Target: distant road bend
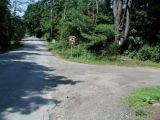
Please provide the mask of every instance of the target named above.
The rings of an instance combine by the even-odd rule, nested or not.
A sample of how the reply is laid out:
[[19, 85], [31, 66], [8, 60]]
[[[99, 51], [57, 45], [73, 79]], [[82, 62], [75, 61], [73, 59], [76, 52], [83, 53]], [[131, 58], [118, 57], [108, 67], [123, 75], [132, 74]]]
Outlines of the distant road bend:
[[88, 65], [70, 62], [61, 59], [54, 56], [49, 52], [47, 50], [47, 46], [45, 42], [35, 38], [28, 37], [28, 38], [23, 39], [24, 47], [0, 55], [0, 120], [134, 120], [134, 115], [131, 110], [122, 106], [121, 102], [124, 97], [130, 93], [133, 89], [144, 86], [160, 85], [160, 69], [156, 68], [125, 67], [111, 66], [104, 66]]

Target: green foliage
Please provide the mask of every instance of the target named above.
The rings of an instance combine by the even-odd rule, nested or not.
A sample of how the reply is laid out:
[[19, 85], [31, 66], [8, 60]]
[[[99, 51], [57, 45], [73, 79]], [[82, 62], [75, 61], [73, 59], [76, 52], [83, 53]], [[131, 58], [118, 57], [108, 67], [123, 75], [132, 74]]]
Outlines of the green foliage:
[[136, 114], [136, 118], [137, 116], [136, 120], [143, 120], [146, 115], [148, 115], [149, 111], [149, 106], [152, 104], [160, 101], [160, 87], [153, 87], [149, 88], [144, 88], [136, 90], [130, 95], [125, 99], [125, 104], [132, 108], [135, 112]]
[[160, 46], [155, 46], [157, 47], [152, 48], [151, 59], [152, 61], [156, 62], [160, 62]]
[[115, 34], [114, 32], [114, 28], [113, 24], [98, 24], [95, 28], [95, 32], [97, 33], [101, 33], [105, 35], [109, 38], [113, 38]]
[[145, 45], [145, 46], [141, 48], [138, 52], [137, 57], [141, 60], [145, 61], [146, 60], [151, 60], [155, 62], [160, 62], [160, 46], [152, 47]]
[[[114, 43], [110, 43], [110, 40], [113, 40], [114, 36], [114, 29], [113, 25], [107, 24], [98, 24], [99, 25], [96, 25], [95, 29], [93, 31], [92, 30], [90, 34], [88, 33], [81, 33], [82, 37], [87, 41], [86, 47], [87, 45], [87, 49], [94, 53], [98, 53], [100, 57], [101, 56], [105, 55], [107, 56], [114, 55], [118, 55], [113, 53], [115, 53], [115, 50], [114, 52], [115, 49], [112, 49], [114, 45], [111, 45]], [[118, 53], [118, 51], [116, 52], [117, 53]], [[106, 54], [107, 53], [109, 54]]]
[[[128, 51], [129, 50], [135, 51], [138, 50], [143, 47], [143, 46], [145, 43], [143, 39], [141, 37], [129, 36], [128, 39], [129, 43], [130, 43], [128, 47]], [[136, 32], [133, 30], [131, 30], [131, 32]]]
[[119, 55], [119, 49], [116, 44], [108, 44], [106, 48], [103, 50], [102, 51], [102, 57], [106, 57], [105, 56], [110, 59], [111, 57], [111, 59], [114, 58], [114, 57]]
[[1, 0], [0, 3], [0, 49], [5, 46], [6, 46], [10, 45], [9, 34], [9, 29], [10, 15], [9, 10], [7, 6], [8, 5], [8, 1], [6, 0]]
[[[44, 34], [40, 23], [41, 23], [41, 19], [43, 14], [42, 14], [44, 11], [44, 7], [45, 9], [43, 2], [39, 1], [41, 2], [37, 2], [36, 4], [30, 4], [28, 7], [27, 11], [26, 11], [24, 16], [25, 22], [27, 29], [31, 35], [35, 35], [39, 37], [40, 37]], [[44, 24], [46, 24], [46, 22], [44, 22], [44, 18], [43, 20]], [[43, 27], [44, 29], [44, 26]]]
[[128, 43], [125, 45], [128, 45], [128, 47], [124, 49], [128, 51], [124, 53], [126, 53], [128, 52], [129, 57], [134, 58], [136, 58], [144, 61], [145, 60], [150, 60], [155, 62], [159, 62], [159, 47], [160, 41], [159, 32], [160, 18], [156, 16], [160, 16], [159, 1], [156, 1], [158, 0], [152, 1], [153, 0], [143, 1], [135, 0], [133, 3], [132, 13], [131, 22], [131, 27], [130, 34], [128, 38]]
[[24, 23], [20, 17], [16, 16], [12, 16], [11, 18], [10, 29], [10, 34], [11, 40], [14, 40], [16, 42], [20, 41], [24, 36], [25, 32], [25, 28]]
[[45, 39], [49, 42], [50, 42], [50, 34], [49, 33], [45, 33], [44, 36]]
[[144, 47], [139, 50], [138, 54], [138, 58], [141, 60], [146, 61], [144, 60], [149, 60], [151, 57], [151, 48], [149, 46], [145, 45]]
[[88, 43], [89, 44], [93, 45], [97, 43], [98, 42], [106, 40], [108, 38], [104, 35], [98, 34], [93, 34], [89, 35], [91, 34], [81, 33], [82, 37], [87, 40], [92, 42]]
[[[100, 49], [99, 50], [103, 49], [108, 48], [108, 46], [111, 44], [107, 41], [114, 38], [114, 30], [113, 25], [102, 24], [98, 24], [95, 28], [95, 30], [91, 32], [93, 33], [91, 34], [81, 33], [82, 37], [88, 41], [87, 45], [89, 49], [93, 50], [91, 49], [93, 48], [98, 48]], [[104, 48], [99, 48], [101, 46], [102, 47]]]
[[88, 52], [83, 44], [80, 44], [74, 47], [73, 48], [73, 57], [77, 57], [86, 56], [86, 55]]
[[21, 39], [24, 35], [25, 30], [24, 25], [22, 19], [17, 16], [11, 15], [10, 11], [8, 7], [9, 5], [9, 1], [7, 0], [1, 0], [0, 3], [0, 50], [2, 49], [6, 49], [11, 47], [12, 43], [14, 43], [18, 44], [18, 41], [21, 40]]
[[[114, 60], [118, 59], [118, 58], [121, 53], [132, 58], [142, 60], [150, 60], [155, 62], [159, 62], [159, 51], [160, 37], [160, 33], [159, 29], [160, 23], [160, 19], [156, 16], [160, 16], [160, 12], [159, 6], [157, 1], [150, 1], [152, 0], [145, 1], [141, 1], [137, 0], [133, 1], [131, 13], [131, 24], [130, 29], [129, 36], [127, 40], [123, 46], [119, 49], [114, 43], [115, 30], [113, 23], [114, 23], [112, 10], [109, 8], [110, 6], [109, 0], [99, 0], [95, 1], [91, 0], [42, 0], [30, 5], [27, 10], [24, 16], [25, 21], [28, 31], [33, 35], [44, 36], [49, 41], [54, 38], [56, 42], [53, 48], [60, 51], [62, 51], [65, 56], [65, 52], [69, 51], [68, 36], [72, 35], [76, 36], [76, 42], [75, 51], [73, 57], [80, 57], [84, 55], [84, 50], [88, 56], [93, 56], [96, 58]], [[52, 11], [52, 21], [51, 18], [51, 9]], [[52, 37], [51, 34], [51, 27], [52, 29]]]

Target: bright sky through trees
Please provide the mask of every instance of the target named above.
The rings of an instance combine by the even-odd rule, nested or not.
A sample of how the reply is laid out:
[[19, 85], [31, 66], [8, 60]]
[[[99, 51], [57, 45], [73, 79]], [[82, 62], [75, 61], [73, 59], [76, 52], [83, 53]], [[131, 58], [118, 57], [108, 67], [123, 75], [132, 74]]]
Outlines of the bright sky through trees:
[[11, 12], [17, 14], [15, 15], [23, 16], [25, 11], [26, 10], [28, 5], [34, 3], [38, 1], [39, 0], [10, 0], [10, 6]]

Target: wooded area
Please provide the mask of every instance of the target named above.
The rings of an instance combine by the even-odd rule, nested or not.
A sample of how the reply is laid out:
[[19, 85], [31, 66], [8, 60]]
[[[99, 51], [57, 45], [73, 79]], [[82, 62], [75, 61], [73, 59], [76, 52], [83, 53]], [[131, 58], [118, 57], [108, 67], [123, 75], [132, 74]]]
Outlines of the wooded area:
[[1, 0], [0, 3], [0, 50], [9, 47], [14, 44], [19, 44], [19, 42], [22, 38], [23, 37], [25, 32], [25, 28], [23, 20], [18, 16], [13, 13], [11, 13], [10, 8], [11, 7], [9, 1], [10, 0]]
[[73, 57], [87, 57], [89, 58], [114, 60], [119, 59], [120, 56], [126, 56], [134, 59], [138, 59], [143, 61], [150, 60], [156, 62], [160, 62], [160, 16], [160, 0], [94, 0], [43, 0], [29, 5], [28, 8], [23, 17], [24, 21], [23, 21], [16, 16], [10, 14], [7, 0], [1, 0], [0, 7], [1, 11], [0, 24], [1, 31], [0, 40], [0, 47], [5, 46], [2, 44], [8, 44], [12, 40], [20, 40], [22, 32], [23, 27], [19, 26], [19, 23], [25, 22], [27, 34], [34, 35], [38, 37], [44, 37], [50, 42], [53, 38], [57, 42], [53, 45], [51, 45], [51, 49], [61, 51], [60, 53], [68, 57], [69, 57], [69, 50], [68, 37], [72, 35], [76, 36], [76, 45], [74, 46], [74, 50]]

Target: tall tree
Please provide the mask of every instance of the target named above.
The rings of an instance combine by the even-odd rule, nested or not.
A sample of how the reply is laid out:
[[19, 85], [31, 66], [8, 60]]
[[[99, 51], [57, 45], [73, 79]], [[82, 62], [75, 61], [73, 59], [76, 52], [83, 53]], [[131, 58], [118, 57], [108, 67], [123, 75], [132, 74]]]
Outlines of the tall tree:
[[1, 0], [0, 3], [0, 49], [3, 48], [9, 47], [11, 44], [12, 43], [17, 43], [17, 41], [21, 40], [22, 36], [23, 37], [25, 29], [24, 28], [22, 19], [19, 17], [11, 14], [11, 12], [9, 8], [9, 0]]
[[41, 1], [38, 2], [34, 4], [30, 4], [28, 7], [27, 11], [25, 13], [24, 17], [27, 28], [31, 35], [35, 35], [42, 36], [40, 35], [44, 33], [42, 33], [41, 25], [40, 23], [42, 18], [42, 14], [44, 10], [44, 3]]
[[9, 29], [10, 15], [8, 7], [9, 1], [7, 0], [0, 0], [0, 48], [3, 46], [7, 46], [8, 45], [10, 41], [9, 40]]
[[115, 36], [115, 44], [116, 42], [118, 46], [122, 46], [127, 39], [129, 31], [130, 25], [130, 12], [132, 0], [113, 0], [113, 6], [114, 22], [116, 35]]

